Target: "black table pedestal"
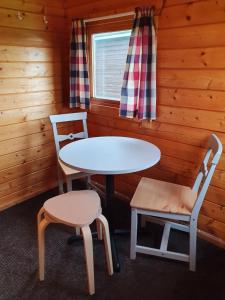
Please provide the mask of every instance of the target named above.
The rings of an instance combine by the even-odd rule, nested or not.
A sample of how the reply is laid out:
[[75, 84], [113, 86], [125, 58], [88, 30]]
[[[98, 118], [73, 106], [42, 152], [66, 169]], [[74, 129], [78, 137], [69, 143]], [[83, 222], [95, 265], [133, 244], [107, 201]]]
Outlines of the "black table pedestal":
[[118, 254], [115, 237], [115, 231], [113, 215], [113, 210], [114, 190], [114, 175], [106, 175], [106, 185], [105, 183], [106, 189], [106, 216], [108, 220], [109, 224], [110, 236], [112, 253], [113, 267], [115, 272], [120, 272], [120, 264]]

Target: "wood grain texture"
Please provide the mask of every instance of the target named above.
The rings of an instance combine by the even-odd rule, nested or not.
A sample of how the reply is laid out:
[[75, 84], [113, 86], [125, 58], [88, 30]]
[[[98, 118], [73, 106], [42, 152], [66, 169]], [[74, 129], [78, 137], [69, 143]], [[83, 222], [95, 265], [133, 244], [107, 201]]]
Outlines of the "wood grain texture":
[[[158, 19], [158, 94], [157, 121], [150, 123], [127, 120], [118, 118], [118, 107], [105, 104], [93, 104], [88, 116], [89, 132], [91, 136], [106, 135], [122, 135], [145, 139], [159, 146], [162, 152], [162, 158], [159, 164], [153, 168], [139, 173], [116, 176], [116, 189], [130, 200], [140, 179], [144, 176], [191, 186], [200, 163], [209, 136], [213, 131], [217, 134], [225, 147], [225, 83], [225, 43], [224, 0], [201, 0], [167, 0], [166, 6], [162, 14]], [[0, 1], [0, 26], [0, 92], [1, 96], [0, 105], [1, 118], [0, 143], [0, 178], [2, 189], [0, 199], [0, 209], [10, 206], [57, 185], [55, 176], [47, 175], [50, 169], [55, 167], [55, 155], [51, 127], [48, 120], [48, 114], [68, 111], [64, 104], [63, 95], [68, 95], [68, 50], [64, 47], [69, 44], [70, 17], [82, 17], [86, 18], [130, 11], [140, 4], [137, 0], [115, 0], [110, 3], [104, 0], [89, 0], [65, 1], [23, 0]], [[225, 218], [224, 214], [225, 198], [225, 158], [223, 154], [206, 196], [199, 221], [199, 228], [225, 241]], [[20, 6], [25, 13], [24, 23], [19, 23], [14, 14]], [[49, 18], [49, 31], [43, 25], [43, 8], [45, 4]], [[153, 0], [151, 3], [159, 7], [161, 1]], [[102, 31], [102, 25], [90, 29]], [[103, 183], [103, 176], [96, 176], [97, 180]], [[68, 16], [67, 20], [63, 19], [64, 14]], [[147, 0], [141, 4], [150, 4]], [[63, 6], [69, 8], [64, 11]]]
[[48, 15], [64, 16], [64, 12], [62, 2], [60, 1], [42, 1], [44, 2], [31, 1], [17, 0], [11, 1], [5, 0], [1, 0], [0, 5], [1, 8], [4, 8], [23, 11], [35, 13], [39, 14], [43, 14], [44, 6]]
[[225, 69], [225, 47], [213, 47], [211, 48], [207, 48], [185, 49], [172, 49], [160, 50], [158, 53], [158, 59], [160, 68], [183, 69]]
[[10, 27], [27, 29], [32, 30], [56, 31], [63, 32], [64, 30], [64, 25], [63, 18], [59, 16], [55, 16], [47, 15], [48, 24], [46, 29], [46, 24], [44, 23], [43, 18], [44, 13], [43, 12], [39, 14], [25, 11], [22, 11], [22, 20], [19, 19], [17, 15], [17, 10], [1, 8], [0, 6], [0, 26], [5, 27]]
[[43, 92], [39, 91], [28, 93], [5, 94], [1, 95], [0, 110], [0, 111], [16, 109], [21, 108], [25, 108], [31, 106], [31, 107], [41, 105], [47, 105], [60, 102], [62, 98], [62, 92], [63, 91], [54, 89], [54, 90], [47, 91], [43, 91]]
[[[66, 111], [62, 100], [63, 88], [62, 83], [63, 71], [62, 56], [64, 41], [64, 26], [66, 25], [62, 1], [23, 0], [14, 0], [8, 1], [2, 0], [0, 4], [0, 104], [0, 129], [0, 209], [6, 208], [52, 188], [56, 186], [56, 157], [51, 126], [48, 118], [50, 114]], [[44, 8], [49, 23], [47, 28], [43, 21]], [[24, 20], [18, 20], [17, 11], [21, 12]]]
[[164, 29], [159, 28], [158, 35], [158, 49], [180, 49], [195, 48], [216, 47], [225, 46], [225, 28], [224, 23], [219, 23], [217, 24], [196, 25], [189, 27], [188, 26], [184, 27]]
[[[224, 115], [225, 107], [225, 76], [225, 28], [224, 13], [225, 5], [224, 1], [207, 0], [203, 1], [199, 0], [194, 1], [182, 0], [168, 0], [162, 14], [158, 19], [158, 58], [157, 62], [158, 70], [157, 74], [158, 90], [157, 120], [153, 122], [139, 122], [135, 120], [126, 120], [118, 117], [118, 106], [105, 102], [99, 103], [94, 101], [88, 116], [89, 132], [91, 136], [106, 135], [121, 135], [139, 138], [152, 142], [160, 148], [162, 153], [162, 158], [159, 164], [153, 168], [139, 173], [116, 176], [116, 190], [124, 195], [127, 200], [131, 198], [142, 176], [144, 176], [190, 186], [192, 185], [198, 168], [205, 150], [208, 137], [212, 132], [216, 133], [225, 147], [225, 119]], [[205, 202], [202, 209], [198, 227], [220, 239], [225, 240], [225, 217], [224, 212], [225, 200], [225, 158], [223, 154], [207, 193]], [[109, 4], [104, 0], [79, 0], [75, 3], [71, 0], [67, 0], [65, 4], [68, 8], [66, 12], [69, 18], [73, 16], [81, 16], [85, 18], [108, 15], [119, 12], [131, 11], [137, 5], [137, 1], [115, 1]], [[114, 25], [112, 24], [90, 26], [90, 31], [112, 30]], [[104, 184], [102, 176], [97, 176], [96, 180]], [[156, 6], [159, 7], [159, 2], [155, 2]]]
[[52, 61], [56, 62], [60, 62], [61, 61], [61, 57], [60, 49], [48, 48], [25, 47], [4, 45], [0, 45], [0, 62], [45, 62]]
[[0, 27], [0, 33], [1, 37], [0, 42], [1, 45], [20, 46], [35, 47], [42, 47], [40, 48], [47, 47], [55, 47], [62, 43], [63, 41], [63, 34], [52, 32], [37, 30], [18, 29], [16, 28]]
[[[53, 168], [56, 164], [56, 160], [55, 156], [47, 156], [42, 158], [30, 161], [26, 163], [19, 165], [0, 171], [0, 184], [5, 183], [23, 176], [29, 175], [39, 170], [45, 169], [49, 167]], [[48, 177], [47, 175], [46, 180]], [[13, 190], [10, 191], [13, 192]]]
[[163, 11], [162, 15], [160, 19], [160, 27], [165, 28], [182, 27], [187, 26], [198, 25], [212, 23], [217, 23], [224, 22], [224, 16], [225, 2], [222, 0], [218, 1], [216, 0], [212, 1], [212, 0], [202, 1], [184, 3], [183, 5], [179, 5], [171, 7], [166, 7]]
[[3, 210], [9, 207], [20, 203], [33, 197], [51, 189], [55, 188], [57, 185], [57, 179], [51, 177], [46, 180], [39, 182], [20, 190], [0, 198], [0, 210]]
[[34, 78], [41, 77], [60, 76], [61, 68], [61, 64], [59, 63], [45, 62], [14, 62], [12, 63], [9, 62], [5, 63], [0, 63], [0, 78], [11, 78], [32, 77], [30, 78], [36, 77]]

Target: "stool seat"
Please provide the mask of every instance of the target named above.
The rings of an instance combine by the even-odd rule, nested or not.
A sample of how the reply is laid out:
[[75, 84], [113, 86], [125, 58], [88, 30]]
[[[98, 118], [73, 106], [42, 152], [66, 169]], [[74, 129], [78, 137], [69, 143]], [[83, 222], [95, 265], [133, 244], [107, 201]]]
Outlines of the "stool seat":
[[95, 191], [91, 190], [82, 190], [80, 191], [73, 191], [60, 195], [54, 197], [46, 201], [43, 206], [46, 213], [53, 219], [61, 223], [71, 226], [76, 226], [80, 227], [91, 224], [101, 213], [101, 206], [100, 199], [98, 195]]

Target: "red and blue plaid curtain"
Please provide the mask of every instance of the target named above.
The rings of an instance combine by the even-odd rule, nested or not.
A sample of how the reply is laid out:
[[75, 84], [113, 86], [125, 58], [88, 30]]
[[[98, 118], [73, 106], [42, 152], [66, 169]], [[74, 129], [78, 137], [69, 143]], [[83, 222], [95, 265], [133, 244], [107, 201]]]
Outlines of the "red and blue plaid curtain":
[[151, 120], [156, 119], [156, 36], [152, 9], [148, 8], [137, 8], [130, 40], [126, 64], [121, 93], [120, 112], [120, 116], [123, 117], [143, 119], [149, 119]]
[[72, 32], [70, 54], [70, 107], [74, 107], [89, 108], [90, 102], [90, 96], [89, 83], [88, 70], [86, 50], [86, 34], [85, 25], [83, 20], [74, 20], [72, 23]]

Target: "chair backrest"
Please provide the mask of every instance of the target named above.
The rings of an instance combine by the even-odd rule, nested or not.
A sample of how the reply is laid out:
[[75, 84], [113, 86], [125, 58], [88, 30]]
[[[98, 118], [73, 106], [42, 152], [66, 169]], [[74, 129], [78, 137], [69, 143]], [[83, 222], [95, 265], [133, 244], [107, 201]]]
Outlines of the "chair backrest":
[[[198, 195], [192, 212], [192, 218], [198, 219], [197, 218], [204, 199], [206, 193], [214, 172], [217, 165], [221, 156], [223, 147], [221, 142], [215, 134], [212, 134], [209, 139], [208, 142], [208, 149], [205, 155], [199, 171], [196, 179], [193, 186], [192, 190], [196, 192], [197, 192]], [[212, 155], [210, 162], [209, 164], [209, 160]]]
[[[50, 115], [49, 117], [52, 125], [55, 143], [57, 155], [58, 155], [60, 148], [60, 142], [67, 140], [70, 140], [86, 138], [88, 137], [87, 125], [86, 121], [87, 117], [87, 112], [81, 112], [79, 113], [72, 113], [66, 114]], [[83, 125], [83, 130], [82, 132], [66, 134], [63, 135], [58, 133], [57, 123], [71, 122], [73, 121], [82, 121]]]

